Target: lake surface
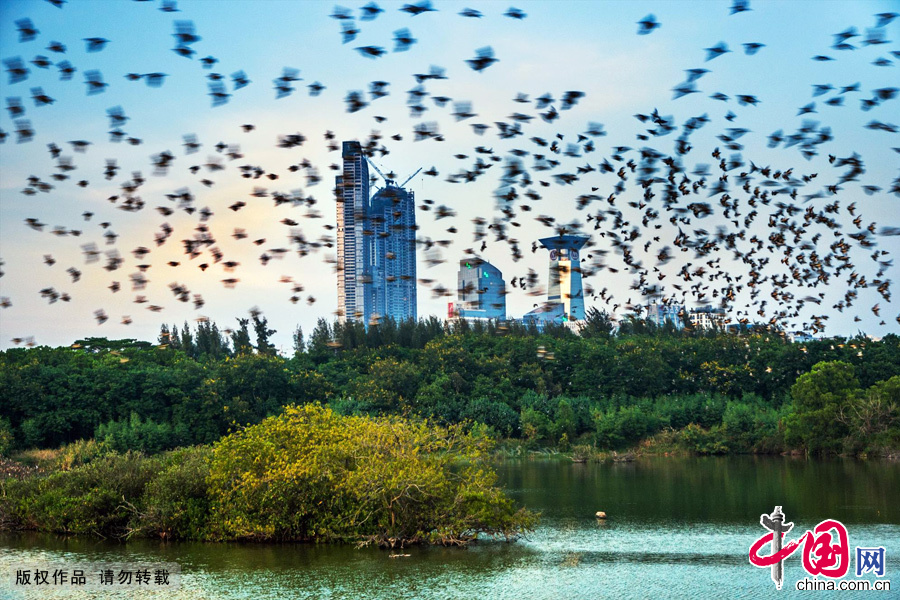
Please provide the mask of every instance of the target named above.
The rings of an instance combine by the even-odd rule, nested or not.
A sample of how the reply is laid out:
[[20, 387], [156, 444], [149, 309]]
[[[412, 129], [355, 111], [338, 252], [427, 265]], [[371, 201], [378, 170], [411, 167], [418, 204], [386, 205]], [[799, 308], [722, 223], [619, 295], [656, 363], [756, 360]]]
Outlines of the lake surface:
[[[64, 538], [40, 534], [0, 535], [0, 598], [189, 598], [193, 599], [404, 598], [540, 599], [545, 598], [759, 598], [777, 593], [768, 570], [749, 565], [748, 547], [765, 532], [758, 518], [780, 504], [795, 528], [786, 537], [793, 540], [824, 519], [837, 519], [848, 527], [851, 556], [856, 546], [885, 547], [892, 592], [798, 592], [793, 585], [804, 576], [799, 550], [785, 562], [784, 588], [777, 597], [848, 596], [900, 597], [900, 465], [896, 462], [839, 460], [821, 461], [782, 457], [647, 458], [629, 463], [577, 464], [562, 460], [512, 460], [497, 465], [502, 484], [516, 501], [542, 513], [541, 526], [526, 539], [515, 543], [479, 542], [468, 549], [412, 548], [402, 551], [412, 556], [392, 559], [389, 551], [325, 545], [165, 543], [143, 540], [120, 544], [83, 538]], [[165, 593], [62, 592], [51, 595], [14, 591], [9, 584], [9, 572], [19, 563], [97, 563], [172, 562], [182, 566], [181, 588]], [[593, 517], [599, 509], [608, 513], [606, 522]], [[856, 580], [853, 560], [846, 580]]]

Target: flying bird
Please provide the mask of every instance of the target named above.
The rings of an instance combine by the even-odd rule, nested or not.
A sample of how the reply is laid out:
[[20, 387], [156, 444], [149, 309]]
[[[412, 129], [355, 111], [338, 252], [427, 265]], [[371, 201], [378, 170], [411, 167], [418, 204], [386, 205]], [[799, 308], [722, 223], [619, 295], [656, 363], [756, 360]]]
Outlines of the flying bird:
[[876, 28], [881, 28], [887, 25], [899, 16], [898, 13], [889, 12], [876, 14], [875, 16], [877, 17]]
[[359, 20], [366, 21], [371, 21], [375, 19], [381, 13], [385, 10], [381, 8], [374, 2], [370, 2], [361, 8], [362, 14]]
[[416, 4], [405, 4], [400, 10], [414, 16], [427, 12], [436, 11], [432, 6], [430, 0], [423, 0]]
[[104, 38], [96, 37], [89, 38], [83, 38], [86, 43], [86, 52], [98, 52], [104, 49], [109, 40]]
[[244, 71], [240, 70], [235, 72], [231, 75], [232, 79], [233, 88], [235, 91], [244, 87], [250, 84], [251, 82], [247, 77]]
[[660, 27], [661, 25], [653, 14], [649, 14], [640, 21], [638, 23], [639, 27], [638, 31], [638, 35], [646, 35], [652, 32], [656, 29]]
[[161, 87], [164, 82], [165, 78], [168, 74], [155, 72], [156, 73], [149, 73], [143, 75], [146, 84], [150, 87], [158, 88]]
[[39, 68], [46, 69], [50, 67], [53, 63], [46, 57], [41, 55], [37, 55], [31, 62], [31, 63]]
[[309, 95], [313, 97], [319, 96], [321, 92], [325, 89], [324, 85], [317, 81], [312, 83], [308, 84]]
[[739, 13], [752, 10], [749, 6], [749, 0], [735, 0], [730, 8], [730, 15], [738, 14]]
[[55, 101], [55, 100], [44, 93], [42, 87], [36, 87], [31, 89], [32, 94], [32, 98], [34, 101], [36, 106], [52, 105]]
[[212, 107], [216, 107], [221, 106], [227, 103], [231, 95], [227, 91], [225, 87], [221, 82], [211, 81], [208, 86], [209, 90], [208, 95], [210, 95], [212, 99]]
[[15, 21], [16, 26], [19, 32], [19, 42], [28, 42], [34, 40], [40, 32], [34, 26], [31, 20], [26, 18]]
[[181, 21], [175, 21], [175, 33], [173, 35], [176, 39], [177, 45], [188, 45], [200, 41], [202, 38], [195, 33], [195, 27], [192, 21], [179, 20]]
[[473, 59], [467, 59], [466, 61], [473, 70], [478, 71], [482, 71], [494, 63], [499, 61], [499, 59], [494, 58], [494, 54], [493, 49], [489, 46], [476, 49], [476, 57]]
[[56, 65], [60, 72], [60, 81], [67, 81], [72, 79], [73, 75], [76, 71], [76, 69], [69, 61], [65, 60]]
[[505, 16], [519, 20], [521, 20], [527, 17], [526, 13], [520, 9], [514, 7], [510, 7], [503, 16]]
[[26, 80], [30, 71], [25, 65], [20, 56], [4, 59], [3, 61], [9, 74], [9, 78], [8, 83], [11, 85]]
[[364, 46], [360, 47], [355, 48], [361, 55], [372, 58], [377, 58], [385, 54], [386, 52], [383, 47], [375, 46]]
[[347, 43], [354, 40], [360, 32], [351, 21], [342, 21], [342, 29], [341, 33], [342, 37], [342, 43], [346, 44]]
[[102, 75], [99, 70], [92, 70], [88, 71], [85, 71], [85, 82], [87, 86], [87, 95], [93, 95], [104, 92], [106, 87], [108, 87], [107, 83], [103, 82]]
[[332, 14], [328, 16], [337, 20], [348, 20], [352, 19], [352, 14], [351, 10], [345, 7], [339, 6], [335, 6]]
[[394, 41], [395, 43], [394, 52], [406, 51], [417, 41], [407, 28], [402, 28], [394, 32]]
[[731, 52], [725, 42], [720, 42], [712, 47], [704, 49], [707, 51], [706, 61], [712, 60], [726, 53]]
[[742, 44], [744, 49], [745, 54], [749, 56], [755, 55], [761, 48], [765, 47], [765, 44], [754, 42], [751, 42]]

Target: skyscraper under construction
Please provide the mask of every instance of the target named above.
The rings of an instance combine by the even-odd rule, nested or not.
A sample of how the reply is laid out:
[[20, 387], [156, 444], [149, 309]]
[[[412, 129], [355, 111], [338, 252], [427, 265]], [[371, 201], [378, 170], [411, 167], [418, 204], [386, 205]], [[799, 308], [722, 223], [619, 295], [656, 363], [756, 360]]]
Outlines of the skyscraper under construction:
[[417, 319], [416, 270], [416, 226], [414, 193], [396, 185], [392, 180], [386, 180], [385, 185], [374, 194], [370, 204], [370, 219], [374, 233], [371, 241], [374, 247], [371, 256], [374, 315], [389, 316], [396, 320]]
[[395, 183], [393, 179], [383, 176], [386, 184], [370, 199], [368, 161], [359, 142], [345, 141], [342, 148], [343, 173], [336, 178], [337, 222], [338, 301], [340, 320], [360, 320], [368, 324], [382, 317], [391, 317], [398, 321], [417, 318], [416, 297], [416, 230], [414, 193]]

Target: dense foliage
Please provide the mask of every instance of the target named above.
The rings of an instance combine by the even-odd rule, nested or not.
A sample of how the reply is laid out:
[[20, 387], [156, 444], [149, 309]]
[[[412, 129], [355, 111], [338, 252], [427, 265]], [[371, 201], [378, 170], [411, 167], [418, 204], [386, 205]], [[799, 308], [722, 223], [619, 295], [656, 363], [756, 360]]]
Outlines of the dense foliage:
[[791, 343], [776, 334], [658, 330], [636, 321], [614, 335], [602, 315], [594, 315], [580, 337], [561, 327], [538, 331], [494, 324], [450, 327], [436, 320], [370, 326], [321, 322], [307, 342], [298, 328], [293, 357], [280, 356], [268, 338], [273, 333], [262, 318], [240, 320], [229, 341], [211, 324], [162, 330], [158, 343], [91, 338], [65, 348], [14, 349], [0, 353], [0, 456], [39, 447], [55, 457], [41, 475], [12, 460], [0, 485], [0, 526], [122, 537], [136, 535], [173, 539], [220, 540], [336, 540], [393, 545], [415, 542], [465, 544], [478, 533], [512, 537], [532, 526], [535, 516], [516, 508], [494, 485], [496, 476], [483, 462], [488, 437], [509, 438], [528, 448], [555, 446], [585, 461], [601, 450], [625, 450], [639, 445], [651, 451], [685, 450], [703, 455], [733, 452], [896, 453], [900, 447], [900, 337], [836, 339]]
[[125, 536], [129, 530], [129, 524], [148, 484], [170, 463], [179, 461], [176, 456], [159, 456], [150, 458], [131, 452], [124, 455], [103, 455], [94, 457], [84, 464], [46, 476], [34, 476], [20, 480], [8, 478], [0, 483], [0, 523], [6, 527], [32, 529], [63, 533], [91, 534], [104, 537]]
[[[241, 319], [229, 339], [212, 324], [164, 328], [156, 345], [132, 340], [87, 339], [67, 348], [10, 349], [0, 354], [0, 451], [59, 445], [93, 437], [120, 451], [131, 449], [154, 452], [183, 445], [213, 443], [237, 425], [258, 423], [287, 405], [321, 401], [343, 414], [413, 414], [444, 424], [475, 422], [486, 424], [496, 435], [521, 439], [530, 444], [588, 444], [606, 448], [622, 448], [669, 429], [681, 431], [699, 447], [719, 451], [772, 451], [796, 448], [817, 452], [858, 452], [896, 446], [896, 386], [888, 381], [900, 374], [900, 337], [891, 334], [876, 342], [864, 337], [791, 343], [777, 333], [727, 333], [655, 328], [636, 320], [614, 335], [603, 314], [594, 314], [580, 337], [561, 327], [540, 332], [517, 325], [459, 323], [451, 326], [436, 319], [398, 323], [388, 320], [376, 326], [320, 322], [307, 340], [298, 328], [293, 356], [280, 356], [269, 340], [272, 333], [263, 318]], [[841, 361], [840, 373], [811, 371], [817, 363]], [[827, 382], [810, 385], [806, 376]]]
[[494, 484], [497, 476], [484, 462], [487, 441], [455, 427], [443, 428], [398, 417], [345, 417], [317, 404], [287, 407], [283, 413], [223, 438], [211, 448], [199, 446], [148, 457], [138, 453], [119, 454], [100, 444], [82, 445], [78, 463], [45, 477], [38, 476], [0, 481], [0, 525], [64, 533], [86, 533], [109, 537], [151, 536], [165, 539], [346, 541], [395, 547], [410, 543], [466, 544], [480, 534], [513, 538], [533, 527], [537, 516], [513, 505]]
[[466, 433], [458, 426], [442, 428], [394, 416], [381, 418], [344, 416], [312, 404], [301, 407], [288, 407], [283, 414], [224, 438], [215, 446], [209, 480], [215, 538], [224, 539], [331, 540], [374, 542], [386, 546], [423, 542], [464, 545], [480, 532], [512, 538], [530, 527], [535, 517], [523, 510], [518, 511], [494, 484], [496, 476], [484, 463], [486, 441]]

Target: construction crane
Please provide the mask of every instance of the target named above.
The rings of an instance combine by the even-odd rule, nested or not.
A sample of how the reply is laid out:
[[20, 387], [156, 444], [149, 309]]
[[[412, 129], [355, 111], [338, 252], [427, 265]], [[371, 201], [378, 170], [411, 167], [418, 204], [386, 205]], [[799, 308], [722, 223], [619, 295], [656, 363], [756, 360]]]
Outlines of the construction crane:
[[420, 168], [406, 179], [399, 187], [403, 188], [406, 184], [416, 176], [422, 169], [422, 167], [420, 167]]
[[422, 169], [421, 167], [404, 181], [403, 183], [398, 186], [395, 182], [394, 178], [390, 178], [385, 175], [371, 160], [367, 158], [367, 161], [384, 180], [387, 186], [394, 186], [402, 188], [419, 173]]

